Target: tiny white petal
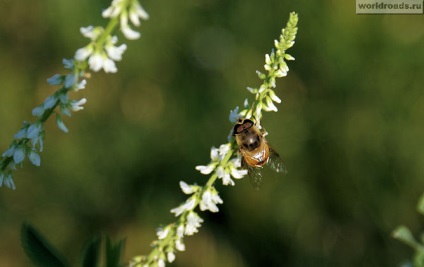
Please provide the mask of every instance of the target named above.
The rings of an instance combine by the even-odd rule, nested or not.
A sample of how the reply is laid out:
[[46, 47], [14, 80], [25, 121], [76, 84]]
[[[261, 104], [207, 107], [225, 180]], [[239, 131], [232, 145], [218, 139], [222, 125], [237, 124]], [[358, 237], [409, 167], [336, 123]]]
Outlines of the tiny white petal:
[[179, 181], [181, 182], [179, 183], [182, 190], [185, 194], [192, 194], [194, 191], [192, 187], [192, 186], [189, 185], [183, 181]]
[[269, 95], [270, 97], [274, 102], [281, 103], [281, 99], [277, 96], [273, 90], [269, 90]]
[[185, 209], [184, 205], [181, 205], [177, 207], [172, 209], [171, 210], [170, 212], [175, 214], [176, 217], [182, 214], [185, 210]]
[[49, 109], [55, 106], [57, 100], [55, 96], [53, 95], [50, 96], [44, 101], [43, 105], [43, 109]]
[[40, 166], [41, 160], [39, 155], [33, 150], [29, 153], [28, 157], [32, 164], [36, 166]]
[[[185, 244], [180, 240], [182, 239], [177, 239], [175, 243], [175, 246], [177, 250], [181, 251], [185, 251]], [[184, 227], [183, 228], [184, 230]]]
[[19, 139], [26, 138], [27, 128], [22, 128], [22, 129], [18, 131], [19, 132], [15, 134], [14, 137], [15, 139]]
[[211, 164], [206, 166], [200, 165], [195, 167], [195, 169], [201, 172], [202, 174], [207, 175], [211, 173], [215, 168], [215, 165], [211, 165]]
[[272, 63], [270, 58], [269, 54], [266, 54], [265, 57], [265, 61], [267, 65], [270, 65]]
[[102, 12], [102, 16], [105, 18], [110, 18], [112, 14], [113, 10], [113, 7], [111, 6], [109, 7]]
[[231, 175], [236, 179], [240, 179], [244, 177], [246, 174], [247, 176], [248, 171], [244, 169], [238, 170], [234, 168], [232, 168], [231, 171]]
[[175, 259], [175, 254], [171, 251], [167, 253], [167, 256], [168, 262], [172, 263]]
[[118, 47], [111, 45], [105, 47], [105, 49], [108, 55], [112, 60], [119, 61], [122, 59], [122, 55], [126, 49], [128, 47], [124, 44], [123, 44]]
[[77, 76], [73, 74], [75, 73], [71, 73], [67, 75], [66, 76], [64, 84], [64, 87], [67, 88], [71, 88], [77, 81]]
[[229, 151], [230, 149], [230, 144], [228, 143], [229, 144], [224, 144], [219, 147], [219, 154], [221, 161], [224, 158]]
[[15, 190], [16, 188], [16, 187], [12, 178], [12, 175], [10, 174], [8, 174], [3, 181], [3, 182], [7, 187], [12, 189]]
[[55, 75], [48, 79], [47, 80], [48, 84], [53, 85], [58, 85], [62, 84], [63, 80], [63, 76], [58, 74], [55, 74]]
[[68, 132], [68, 130], [62, 119], [60, 115], [57, 114], [56, 118], [56, 122], [59, 129], [66, 133]]
[[82, 98], [82, 99], [76, 102], [74, 101], [71, 105], [71, 110], [75, 112], [81, 110], [85, 108], [81, 105], [83, 105], [87, 102], [86, 98]]
[[269, 111], [273, 111], [277, 112], [278, 110], [277, 108], [269, 97], [266, 97], [266, 103], [263, 108], [264, 110]]
[[182, 238], [184, 234], [184, 225], [180, 224], [177, 229], [177, 236], [180, 238]]
[[38, 124], [31, 124], [28, 129], [27, 132], [27, 138], [32, 139], [38, 138], [39, 136], [40, 129], [40, 125]]
[[148, 14], [141, 5], [137, 2], [135, 2], [135, 6], [134, 4], [137, 13], [140, 18], [145, 20], [149, 19], [149, 15]]
[[80, 81], [80, 84], [79, 82], [76, 88], [76, 91], [79, 90], [85, 89], [85, 87], [87, 83], [88, 82], [84, 79]]
[[295, 60], [295, 58], [289, 54], [285, 54], [285, 59], [288, 60]]
[[238, 105], [235, 109], [230, 111], [230, 113], [229, 118], [230, 122], [234, 123], [237, 122], [237, 121], [239, 118], [240, 117], [239, 112], [239, 108]]
[[160, 267], [165, 267], [165, 263], [164, 259], [160, 258], [157, 263], [157, 266]]
[[35, 108], [32, 111], [32, 115], [37, 117], [41, 117], [42, 116], [44, 112], [44, 108], [41, 106], [39, 106]]
[[94, 53], [94, 54], [90, 56], [89, 60], [89, 64], [90, 68], [91, 69], [96, 72], [103, 68], [104, 60], [101, 54], [99, 53]]
[[9, 147], [2, 155], [2, 157], [10, 157], [14, 155], [15, 150], [15, 146], [13, 145]]
[[139, 16], [138, 15], [136, 11], [132, 9], [133, 10], [130, 10], [129, 14], [129, 18], [132, 23], [136, 26], [139, 26], [140, 24]]
[[88, 38], [90, 38], [94, 35], [93, 34], [94, 27], [90, 25], [90, 26], [85, 27], [81, 27], [80, 30], [81, 34], [84, 36]]
[[74, 63], [73, 59], [63, 59], [62, 62], [64, 66], [65, 69], [73, 69], [74, 65]]
[[158, 231], [157, 232], [158, 239], [160, 239], [161, 240], [166, 238], [169, 232], [169, 228], [167, 226], [165, 229], [161, 229]]
[[104, 61], [103, 68], [106, 73], [116, 73], [117, 71], [116, 65], [115, 65], [114, 61], [108, 58], [105, 58]]
[[93, 47], [92, 45], [88, 45], [88, 46], [78, 49], [75, 54], [74, 58], [79, 61], [83, 61], [89, 57], [91, 55], [93, 51]]
[[140, 38], [141, 34], [138, 32], [133, 30], [127, 25], [122, 25], [121, 30], [125, 37], [130, 40], [135, 40], [139, 38]]
[[14, 159], [15, 164], [18, 164], [22, 162], [25, 158], [25, 152], [24, 148], [20, 147], [21, 148], [16, 149], [13, 156], [13, 161]]
[[214, 161], [218, 160], [218, 149], [214, 147], [211, 148], [210, 156], [213, 162]]

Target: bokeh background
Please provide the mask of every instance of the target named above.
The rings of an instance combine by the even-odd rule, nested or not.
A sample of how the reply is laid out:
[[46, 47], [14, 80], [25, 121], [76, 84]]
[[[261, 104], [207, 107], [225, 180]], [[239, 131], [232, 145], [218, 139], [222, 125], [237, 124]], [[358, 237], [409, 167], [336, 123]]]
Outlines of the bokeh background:
[[[117, 240], [126, 237], [125, 259], [148, 253], [157, 227], [175, 220], [169, 210], [183, 202], [184, 196], [177, 185], [179, 181], [202, 184], [208, 179], [196, 171], [195, 166], [209, 163], [209, 148], [226, 142], [231, 125], [228, 120], [229, 111], [251, 96], [245, 88], [259, 85], [255, 71], [263, 69], [264, 55], [270, 51], [291, 11], [299, 12], [299, 30], [295, 46], [289, 51], [297, 60], [289, 63], [289, 76], [278, 81], [276, 92], [283, 101], [277, 113], [267, 113], [262, 122], [269, 133], [268, 139], [283, 158], [289, 171], [284, 177], [266, 170], [266, 179], [260, 191], [255, 191], [247, 179], [238, 180], [235, 187], [216, 185], [224, 201], [218, 214], [200, 213], [205, 221], [198, 234], [185, 239], [187, 252], [179, 253], [172, 266], [226, 266], [236, 267], [277, 266], [397, 266], [411, 258], [412, 250], [391, 237], [392, 229], [404, 223], [417, 235], [424, 229], [424, 218], [416, 212], [416, 204], [424, 188], [424, 15], [355, 15], [355, 2], [331, 1], [226, 1], [218, 0], [156, 1], [146, 0], [141, 3], [152, 17], [139, 28], [143, 37], [136, 41], [127, 41], [120, 35], [120, 41], [127, 43], [128, 48], [116, 74], [94, 73], [86, 89], [73, 95], [73, 99], [88, 98], [85, 109], [64, 120], [71, 132], [63, 134], [51, 120], [47, 124], [45, 145], [41, 167], [33, 167], [28, 161], [15, 174], [16, 191], [0, 187], [0, 266], [31, 266], [20, 245], [20, 228], [23, 222], [31, 223], [65, 254], [76, 267], [84, 244], [95, 233], [107, 233]], [[110, 1], [60, 0], [24, 1], [0, 0], [0, 150], [5, 151], [24, 120], [32, 121], [31, 110], [57, 89], [47, 85], [46, 79], [56, 73], [64, 73], [60, 60], [70, 57], [88, 41], [79, 34], [79, 27], [106, 24], [99, 13], [109, 5]]]

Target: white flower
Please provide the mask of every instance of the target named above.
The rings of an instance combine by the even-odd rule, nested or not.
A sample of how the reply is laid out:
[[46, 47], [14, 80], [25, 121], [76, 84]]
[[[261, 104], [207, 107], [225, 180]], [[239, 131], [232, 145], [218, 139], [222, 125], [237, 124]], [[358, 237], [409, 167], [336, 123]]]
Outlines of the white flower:
[[48, 84], [53, 85], [58, 85], [62, 84], [63, 80], [63, 76], [58, 74], [55, 74], [55, 75], [48, 79], [47, 80]]
[[181, 251], [185, 251], [185, 245], [182, 241], [181, 239], [177, 239], [175, 243], [175, 246], [177, 250]]
[[28, 156], [28, 157], [32, 164], [36, 166], [40, 166], [41, 160], [39, 155], [33, 150], [31, 150]]
[[106, 57], [104, 60], [103, 68], [106, 73], [116, 73], [117, 71], [117, 69], [114, 61]]
[[270, 97], [265, 97], [265, 101], [266, 101], [265, 105], [263, 107], [264, 110], [267, 111], [272, 111], [277, 112], [278, 110], [277, 108], [272, 101]]
[[274, 102], [281, 103], [281, 99], [276, 95], [274, 91], [270, 89], [269, 92], [269, 96]]
[[110, 7], [109, 7], [101, 13], [104, 18], [112, 18], [117, 16], [121, 13], [122, 9], [122, 5], [124, 2], [124, 0], [113, 0]]
[[181, 224], [177, 227], [177, 231], [176, 232], [178, 237], [181, 238], [183, 237], [184, 233], [184, 226], [185, 225]]
[[25, 149], [22, 147], [18, 147], [14, 152], [13, 159], [16, 165], [17, 164], [18, 164], [22, 162], [25, 158]]
[[55, 96], [53, 95], [50, 96], [44, 101], [43, 105], [43, 109], [49, 109], [55, 106], [57, 100]]
[[16, 139], [19, 139], [26, 138], [27, 129], [28, 128], [24, 127], [20, 130], [19, 131], [19, 132], [14, 135], [15, 140]]
[[160, 258], [158, 261], [157, 266], [160, 267], [165, 267], [165, 263], [164, 259]]
[[203, 193], [201, 202], [200, 203], [200, 210], [204, 211], [205, 210], [209, 210], [212, 212], [218, 212], [219, 210], [216, 204], [221, 204], [224, 202], [223, 201], [219, 196], [217, 192], [213, 187], [212, 189], [208, 190]]
[[2, 155], [2, 157], [10, 157], [14, 155], [15, 150], [15, 146], [13, 145], [11, 145]]
[[74, 63], [73, 59], [63, 59], [62, 62], [64, 64], [64, 68], [67, 69], [73, 69], [74, 67]]
[[32, 110], [32, 115], [36, 117], [40, 117], [44, 114], [44, 110], [43, 106], [39, 106], [37, 107]]
[[72, 111], [76, 112], [77, 111], [84, 109], [85, 108], [81, 105], [83, 105], [87, 102], [86, 98], [82, 98], [81, 100], [77, 101], [73, 100], [71, 103], [71, 107], [70, 107]]
[[135, 3], [130, 7], [129, 12], [129, 14], [131, 22], [136, 26], [138, 26], [140, 25], [139, 18], [145, 20], [149, 19], [149, 15], [148, 14], [144, 9], [137, 1], [132, 2]]
[[77, 50], [74, 57], [77, 61], [84, 61], [86, 59], [93, 53], [94, 49], [92, 44], [90, 44], [86, 46]]
[[[9, 174], [3, 179], [4, 186], [5, 184], [8, 188], [12, 188], [14, 190], [16, 189], [15, 185], [13, 181], [12, 176], [13, 175]], [[1, 183], [0, 185], [1, 187]]]
[[171, 213], [174, 213], [176, 217], [177, 216], [181, 215], [184, 211], [192, 210], [195, 207], [196, 203], [196, 199], [192, 197], [191, 197], [183, 204], [173, 209], [171, 209]]
[[103, 28], [98, 26], [99, 27], [94, 27], [90, 25], [91, 26], [86, 27], [82, 27], [81, 26], [80, 31], [83, 36], [88, 38], [92, 40], [93, 41], [97, 39], [102, 33], [103, 32]]
[[189, 185], [183, 181], [180, 181], [179, 186], [180, 184], [180, 187], [185, 194], [191, 194], [195, 192], [195, 187], [190, 185]]
[[[138, 32], [131, 29], [128, 25], [129, 24], [122, 24], [121, 22], [121, 30], [125, 37], [130, 40], [135, 40], [139, 38], [140, 38], [141, 34]], [[123, 17], [122, 15], [121, 17]]]
[[240, 179], [247, 175], [248, 171], [245, 169], [240, 169], [241, 165], [241, 159], [238, 157], [233, 159], [230, 162], [230, 170], [231, 176], [232, 176], [236, 179]]
[[158, 239], [160, 239], [161, 240], [166, 238], [169, 232], [169, 227], [167, 227], [163, 229], [159, 229], [157, 232]]
[[240, 118], [239, 112], [239, 108], [238, 105], [235, 109], [230, 111], [229, 119], [231, 121], [229, 122], [236, 123], [239, 118]]
[[71, 88], [77, 81], [77, 76], [73, 73], [71, 73], [67, 75], [66, 76], [64, 84], [64, 87], [67, 88]]
[[39, 135], [41, 131], [41, 125], [37, 123], [35, 123], [30, 125], [27, 131], [27, 138], [32, 139], [32, 140], [35, 139], [39, 138]]
[[198, 228], [201, 227], [201, 223], [203, 222], [203, 219], [198, 216], [195, 212], [192, 211], [188, 214], [187, 219], [187, 224], [185, 228], [185, 234], [188, 235], [193, 235], [193, 234], [198, 232]]
[[219, 166], [216, 171], [218, 178], [221, 178], [224, 185], [230, 185], [234, 186], [235, 184], [233, 180], [231, 179], [230, 174], [223, 168], [225, 167]]
[[85, 87], [87, 82], [87, 81], [84, 79], [80, 81], [75, 89], [75, 91], [81, 90], [86, 88]]
[[167, 256], [168, 262], [172, 263], [175, 259], [175, 254], [171, 251], [170, 250], [167, 254]]
[[210, 164], [206, 166], [202, 165], [197, 166], [194, 168], [202, 173], [202, 174], [207, 175], [211, 173], [215, 168], [216, 164]]
[[262, 102], [259, 102], [256, 107], [255, 112], [255, 118], [260, 119], [262, 115], [261, 110], [262, 112], [262, 106], [263, 106]]
[[119, 61], [122, 59], [122, 55], [126, 49], [128, 47], [124, 44], [123, 44], [118, 47], [115, 46], [111, 43], [110, 43], [105, 46], [105, 49], [107, 53], [107, 54], [112, 60]]
[[89, 64], [90, 68], [91, 69], [96, 72], [103, 68], [104, 60], [103, 56], [98, 52], [96, 51], [95, 53], [90, 56], [89, 60]]
[[220, 161], [221, 159], [222, 161], [230, 150], [231, 144], [229, 143], [225, 144], [224, 144], [219, 147], [219, 151], [218, 152]]
[[60, 115], [58, 113], [56, 116], [56, 122], [59, 129], [66, 133], [69, 131], [65, 124], [64, 123]]

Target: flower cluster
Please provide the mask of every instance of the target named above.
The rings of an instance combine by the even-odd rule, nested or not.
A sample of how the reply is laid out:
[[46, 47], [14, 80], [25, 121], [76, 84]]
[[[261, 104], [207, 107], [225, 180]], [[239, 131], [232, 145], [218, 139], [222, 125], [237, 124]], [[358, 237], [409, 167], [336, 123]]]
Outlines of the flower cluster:
[[[114, 73], [118, 71], [114, 61], [120, 61], [127, 47], [124, 43], [116, 47], [119, 39], [115, 36], [110, 35], [108, 28], [90, 26], [86, 27], [82, 27], [80, 30], [83, 36], [88, 38], [92, 41], [87, 45], [77, 50], [74, 57], [76, 61], [83, 62], [88, 59], [88, 63], [91, 70], [97, 72], [102, 69], [107, 73]], [[141, 36], [140, 33], [132, 29], [129, 25], [129, 21], [135, 26], [140, 26], [140, 19], [147, 20], [149, 17], [147, 13], [138, 2], [137, 0], [114, 0], [110, 6], [102, 12], [102, 17], [111, 19], [113, 21], [119, 21], [121, 30], [123, 34], [127, 39], [132, 40], [137, 39]]]
[[[195, 210], [197, 206], [202, 211], [219, 212], [218, 204], [224, 203], [214, 186], [216, 179], [221, 179], [224, 185], [236, 185], [233, 179], [238, 179], [242, 178], [247, 174], [247, 170], [241, 169], [241, 160], [237, 153], [236, 143], [230, 133], [229, 139], [229, 143], [219, 146], [219, 148], [212, 147], [210, 154], [211, 161], [206, 165], [202, 165], [196, 166], [196, 170], [205, 175], [211, 175], [205, 186], [194, 185], [190, 185], [183, 181], [180, 181], [180, 187], [184, 194], [189, 195], [185, 202], [170, 211], [178, 218], [177, 221], [166, 226], [159, 228], [157, 232], [158, 239], [153, 242], [153, 250], [146, 256], [137, 256], [132, 259], [130, 266], [155, 266], [164, 267], [167, 262], [172, 263], [175, 259], [175, 251], [185, 251], [185, 246], [183, 242], [184, 236], [189, 236], [197, 233], [203, 222], [203, 220]], [[258, 127], [260, 127], [259, 121], [262, 116], [262, 110], [267, 111], [278, 111], [273, 102], [280, 103], [281, 101], [273, 90], [275, 87], [275, 79], [286, 75], [288, 70], [287, 65], [284, 60], [293, 60], [292, 56], [285, 54], [285, 50], [293, 45], [296, 32], [297, 14], [291, 13], [289, 21], [285, 30], [283, 30], [280, 40], [275, 42], [277, 51], [265, 56], [265, 69], [269, 74], [257, 73], [264, 83], [258, 88], [247, 88], [251, 93], [255, 94], [255, 100], [250, 106], [247, 100], [244, 103], [244, 109], [240, 111], [238, 107], [230, 112], [229, 120], [234, 123], [240, 118], [254, 118]]]
[[26, 157], [30, 160], [32, 164], [39, 166], [41, 162], [39, 154], [43, 150], [44, 130], [44, 123], [52, 114], [56, 114], [56, 123], [60, 130], [66, 133], [68, 129], [64, 123], [61, 115], [71, 116], [71, 111], [75, 112], [83, 109], [83, 105], [88, 101], [84, 98], [77, 100], [69, 99], [68, 93], [71, 91], [77, 91], [85, 88], [87, 82], [85, 78], [89, 74], [85, 73], [88, 67], [92, 70], [96, 72], [102, 69], [106, 72], [117, 72], [117, 68], [114, 62], [121, 60], [123, 54], [127, 47], [123, 44], [117, 46], [118, 38], [111, 34], [119, 23], [124, 36], [130, 39], [136, 39], [141, 35], [129, 27], [128, 19], [134, 26], [140, 26], [140, 19], [148, 19], [148, 15], [138, 2], [137, 0], [114, 0], [109, 8], [102, 13], [103, 17], [110, 18], [109, 24], [104, 28], [100, 26], [94, 27], [95, 26], [82, 27], [80, 30], [83, 35], [90, 39], [90, 43], [82, 48], [78, 49], [75, 54], [74, 59], [63, 59], [63, 66], [70, 72], [67, 74], [56, 74], [46, 81], [53, 86], [61, 86], [57, 91], [45, 99], [43, 103], [32, 110], [32, 115], [37, 118], [35, 122], [31, 123], [24, 122], [23, 126], [15, 136], [9, 147], [2, 155], [0, 159], [0, 188], [3, 184], [10, 188], [15, 189], [12, 174], [17, 165], [21, 165]]
[[257, 75], [263, 82], [258, 88], [247, 87], [247, 90], [251, 93], [255, 95], [255, 101], [250, 107], [246, 98], [244, 104], [244, 109], [240, 111], [238, 107], [230, 112], [230, 121], [235, 122], [239, 117], [248, 118], [254, 117], [258, 127], [260, 127], [260, 121], [262, 117], [262, 111], [278, 111], [278, 110], [274, 103], [281, 103], [281, 99], [276, 95], [273, 89], [276, 87], [276, 79], [286, 76], [289, 70], [288, 66], [285, 60], [294, 60], [294, 57], [293, 57], [285, 51], [294, 45], [294, 40], [297, 33], [297, 26], [298, 18], [295, 13], [291, 13], [286, 28], [283, 28], [279, 40], [274, 40], [275, 52], [274, 50], [269, 54], [265, 54], [265, 63], [264, 68], [267, 73], [266, 74], [256, 70]]
[[218, 178], [222, 179], [223, 185], [233, 185], [235, 184], [231, 177], [231, 176], [236, 179], [240, 179], [247, 174], [247, 170], [241, 170], [239, 169], [241, 165], [241, 161], [239, 157], [237, 157], [229, 161], [225, 161], [225, 165], [223, 160], [231, 149], [232, 143], [222, 144], [219, 148], [212, 147], [211, 152], [211, 161], [207, 166], [202, 165], [196, 166], [196, 170], [200, 171], [203, 175], [209, 175], [212, 171], [216, 170], [216, 174]]

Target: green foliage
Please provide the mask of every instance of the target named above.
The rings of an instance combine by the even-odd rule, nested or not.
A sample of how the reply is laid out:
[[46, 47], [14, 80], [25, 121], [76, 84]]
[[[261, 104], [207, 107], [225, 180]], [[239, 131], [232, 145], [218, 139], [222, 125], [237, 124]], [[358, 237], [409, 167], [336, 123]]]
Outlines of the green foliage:
[[21, 232], [21, 238], [22, 246], [24, 250], [27, 255], [31, 260], [35, 266], [40, 267], [44, 267], [48, 266], [53, 267], [66, 267], [70, 266], [66, 261], [64, 257], [49, 243], [47, 239], [43, 236], [34, 228], [30, 225], [26, 223], [22, 225]]
[[[396, 228], [393, 232], [393, 237], [398, 240], [409, 246], [414, 250], [413, 263], [413, 267], [424, 267], [424, 233], [421, 234], [421, 240], [419, 241], [416, 240], [408, 227], [401, 225]], [[424, 193], [420, 199], [417, 206], [417, 211], [424, 215]]]
[[98, 265], [99, 256], [101, 245], [101, 238], [97, 236], [96, 235], [93, 239], [88, 242], [84, 251], [82, 259], [82, 267], [97, 267]]
[[[21, 236], [22, 245], [25, 252], [35, 266], [40, 267], [68, 267], [70, 266], [58, 250], [38, 231], [30, 225], [25, 223], [22, 227]], [[100, 258], [99, 258], [102, 245], [102, 239], [106, 240], [104, 245], [105, 251], [104, 255], [105, 257], [105, 267], [120, 267], [124, 265], [121, 261], [124, 247], [124, 240], [121, 240], [114, 244], [107, 235], [103, 238], [99, 236], [95, 236], [90, 240], [88, 241], [82, 254], [81, 267], [99, 267]]]

